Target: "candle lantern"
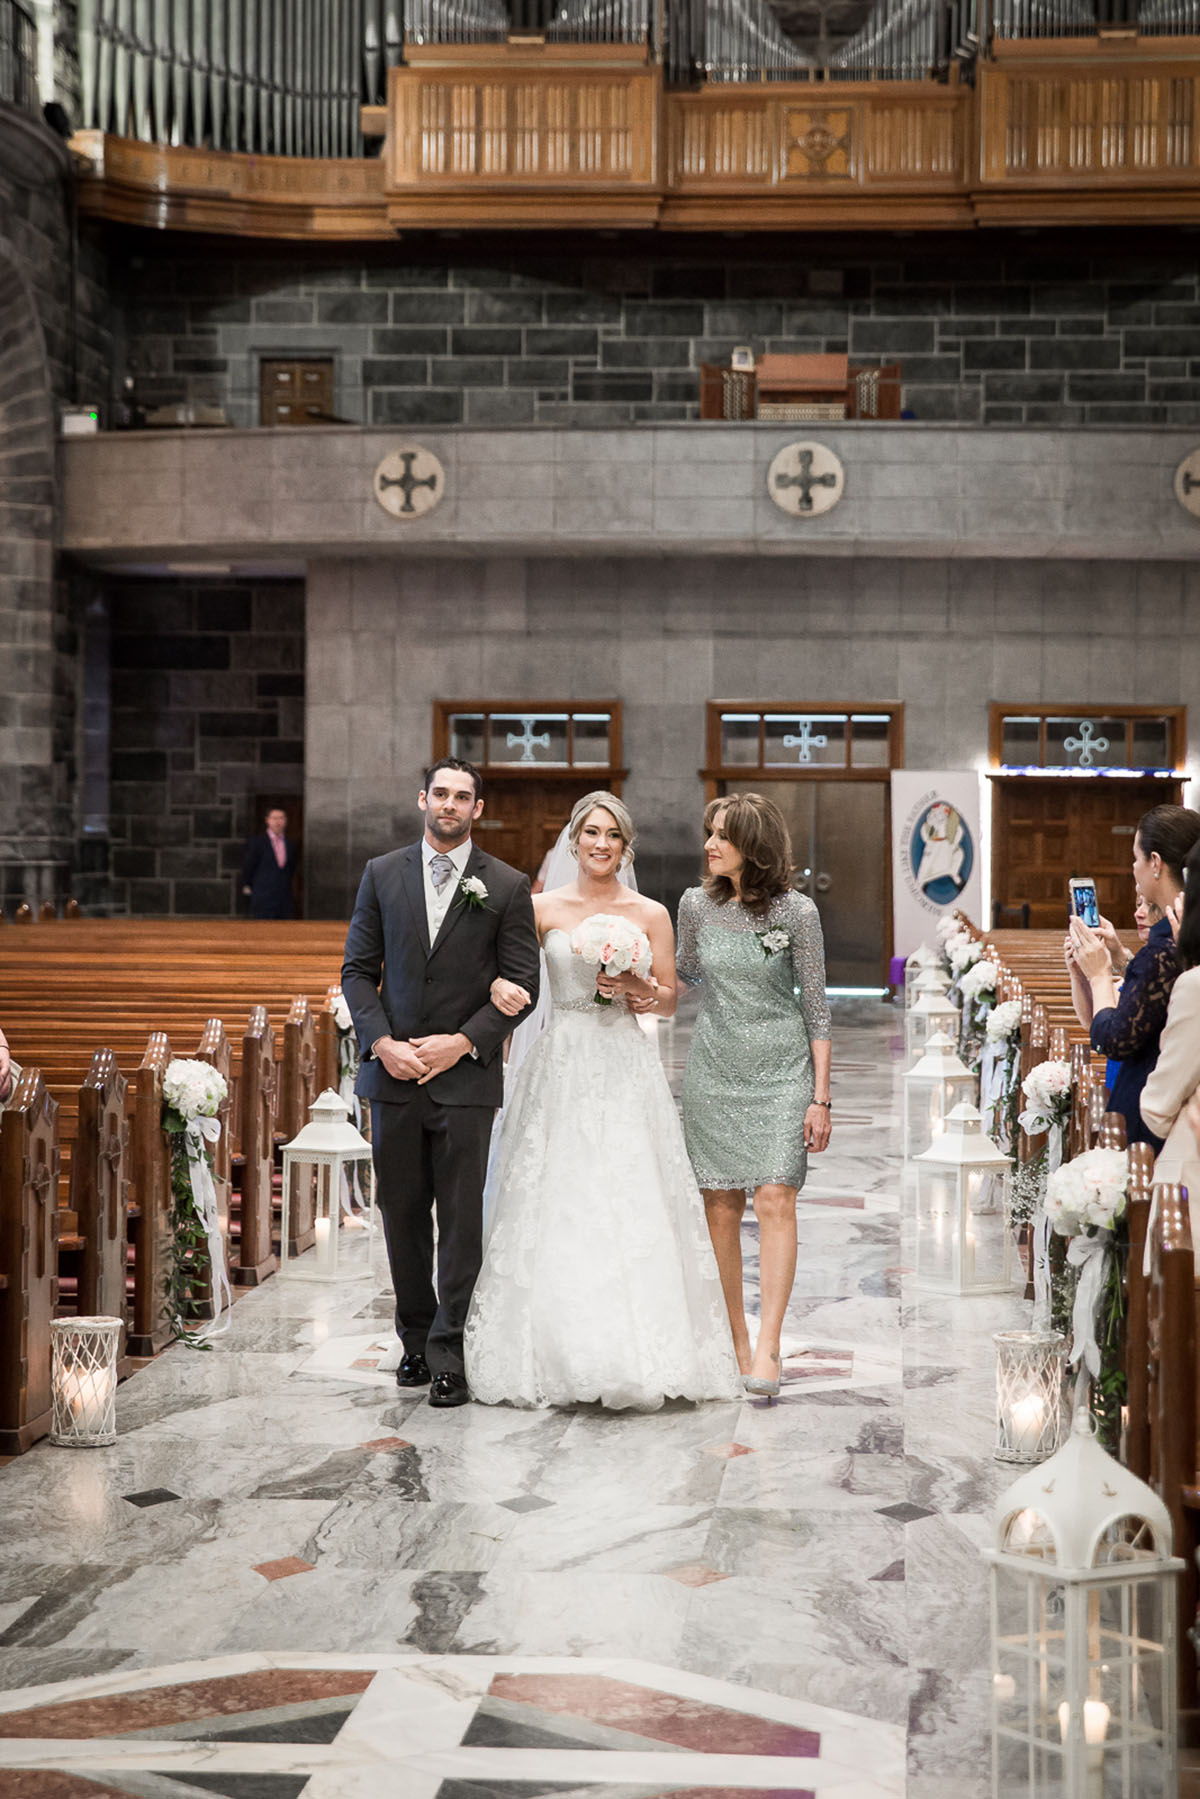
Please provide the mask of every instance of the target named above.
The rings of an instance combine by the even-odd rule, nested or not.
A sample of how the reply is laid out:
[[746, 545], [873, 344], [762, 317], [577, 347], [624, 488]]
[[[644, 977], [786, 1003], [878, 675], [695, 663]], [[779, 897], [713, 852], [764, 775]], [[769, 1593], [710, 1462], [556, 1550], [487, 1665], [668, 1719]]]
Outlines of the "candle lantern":
[[117, 1317], [86, 1316], [57, 1319], [51, 1322], [52, 1421], [50, 1442], [63, 1446], [82, 1447], [107, 1446], [116, 1442], [115, 1400], [117, 1384], [117, 1358], [123, 1322]]
[[1011, 1799], [1173, 1799], [1176, 1792], [1176, 1579], [1184, 1564], [1171, 1554], [1171, 1524], [1166, 1508], [1151, 1489], [1103, 1451], [1085, 1408], [1077, 1414], [1067, 1442], [1048, 1462], [1019, 1476], [993, 1512], [993, 1543], [983, 1552], [990, 1566], [993, 1673], [993, 1795]]
[[1060, 1448], [1062, 1414], [1061, 1393], [1065, 1338], [1061, 1332], [1031, 1330], [994, 1333], [997, 1354], [995, 1459], [1028, 1464], [1039, 1464]]
[[925, 985], [930, 976], [929, 971], [918, 980], [915, 999], [905, 1014], [906, 1051], [910, 1055], [921, 1055], [930, 1036], [942, 1031], [957, 1042], [960, 1020], [959, 1010], [947, 996], [945, 990], [937, 985], [938, 976]]
[[905, 984], [904, 997], [906, 1010], [916, 997], [915, 988], [917, 982], [923, 973], [929, 970], [941, 973], [940, 959], [936, 950], [923, 942], [907, 959], [905, 965]]
[[[349, 1275], [339, 1270], [339, 1248], [344, 1174], [350, 1164], [371, 1160], [371, 1146], [349, 1122], [348, 1106], [335, 1091], [326, 1088], [312, 1105], [309, 1122], [283, 1150], [280, 1276], [330, 1281], [348, 1278], [366, 1278], [370, 1269], [356, 1269]], [[299, 1180], [315, 1180], [315, 1247], [313, 1263], [304, 1266], [300, 1258], [289, 1258], [289, 1205], [295, 1169]], [[374, 1212], [373, 1172], [369, 1181], [368, 1234], [373, 1234]]]
[[944, 1132], [946, 1119], [959, 1101], [970, 1103], [976, 1096], [976, 1078], [956, 1054], [952, 1039], [946, 1033], [936, 1033], [929, 1038], [919, 1059], [904, 1075], [903, 1153], [906, 1160], [922, 1151]]
[[973, 1105], [958, 1103], [949, 1114], [943, 1134], [912, 1161], [918, 1175], [917, 1206], [917, 1283], [950, 1294], [965, 1295], [1007, 1291], [1011, 1283], [1011, 1242], [1003, 1205], [996, 1202], [996, 1184], [1002, 1185], [1011, 1168], [1009, 1160], [981, 1129], [981, 1114]]

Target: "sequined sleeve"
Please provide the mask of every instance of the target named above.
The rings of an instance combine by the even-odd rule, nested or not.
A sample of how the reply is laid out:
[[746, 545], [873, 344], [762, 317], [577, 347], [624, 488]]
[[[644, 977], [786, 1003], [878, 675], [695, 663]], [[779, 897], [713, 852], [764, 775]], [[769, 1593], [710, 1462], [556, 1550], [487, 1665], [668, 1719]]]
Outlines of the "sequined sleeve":
[[831, 1019], [826, 998], [823, 938], [819, 914], [813, 901], [792, 891], [784, 902], [792, 938], [793, 963], [801, 1007], [810, 1041], [831, 1039]]
[[1173, 944], [1145, 945], [1129, 964], [1116, 1006], [1102, 1009], [1094, 1015], [1090, 1033], [1092, 1048], [1115, 1060], [1125, 1060], [1145, 1050], [1159, 1038], [1166, 1022], [1172, 988], [1178, 972], [1178, 964]]
[[677, 923], [676, 967], [679, 978], [689, 985], [697, 985], [701, 979], [701, 970], [698, 939], [699, 935], [698, 902], [700, 896], [697, 889], [688, 889], [680, 900]]

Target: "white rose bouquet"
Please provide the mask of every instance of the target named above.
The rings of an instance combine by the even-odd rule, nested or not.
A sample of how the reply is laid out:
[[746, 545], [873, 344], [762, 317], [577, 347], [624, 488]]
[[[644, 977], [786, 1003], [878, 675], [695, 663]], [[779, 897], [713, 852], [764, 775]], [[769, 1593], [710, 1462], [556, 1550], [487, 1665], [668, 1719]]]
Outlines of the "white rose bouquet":
[[936, 934], [939, 945], [944, 946], [949, 938], [960, 934], [960, 929], [957, 918], [953, 912], [947, 912], [942, 914], [937, 923]]
[[1128, 1159], [1125, 1152], [1096, 1147], [1063, 1164], [1049, 1175], [1044, 1203], [1053, 1231], [1060, 1236], [1071, 1238], [1101, 1230], [1110, 1231], [1125, 1213], [1128, 1187]]
[[980, 944], [964, 932], [960, 932], [946, 941], [946, 952], [953, 975], [958, 979], [981, 959], [983, 951]]
[[1010, 1043], [1019, 1035], [1022, 1011], [1021, 1000], [1009, 1000], [998, 1004], [989, 1012], [985, 1029], [985, 1035], [988, 1043], [1005, 1044]]
[[[630, 921], [615, 915], [595, 914], [583, 921], [570, 936], [573, 953], [611, 978], [628, 971], [642, 980], [649, 976], [652, 959], [651, 947], [646, 933]], [[598, 992], [593, 995], [596, 1004], [611, 1005], [612, 999]]]
[[998, 974], [997, 966], [988, 959], [980, 958], [967, 967], [959, 980], [959, 989], [965, 1000], [977, 1003], [990, 997], [994, 998]]
[[[230, 1295], [213, 1173], [212, 1146], [220, 1139], [221, 1125], [218, 1114], [229, 1093], [222, 1074], [206, 1062], [178, 1057], [169, 1063], [164, 1075], [162, 1128], [171, 1140], [171, 1182], [174, 1252], [167, 1278], [166, 1305], [176, 1336], [189, 1344], [206, 1346], [225, 1310], [224, 1328], [228, 1328]], [[214, 1320], [199, 1333], [187, 1330], [188, 1318], [194, 1318], [206, 1286], [213, 1300]]]
[[1020, 1125], [1030, 1136], [1065, 1125], [1070, 1113], [1071, 1095], [1071, 1071], [1069, 1062], [1049, 1058], [1033, 1068], [1021, 1085], [1027, 1106], [1019, 1118]]

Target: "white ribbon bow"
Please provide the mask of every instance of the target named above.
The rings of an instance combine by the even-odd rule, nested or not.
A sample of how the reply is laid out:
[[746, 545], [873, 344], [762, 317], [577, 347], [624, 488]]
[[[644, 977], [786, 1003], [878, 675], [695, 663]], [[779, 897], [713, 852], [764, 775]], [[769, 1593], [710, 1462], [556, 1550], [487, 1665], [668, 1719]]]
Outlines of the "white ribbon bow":
[[221, 1132], [220, 1119], [202, 1116], [187, 1121], [184, 1133], [194, 1204], [206, 1234], [214, 1310], [214, 1317], [193, 1335], [195, 1341], [204, 1342], [224, 1333], [230, 1326], [232, 1297], [226, 1267], [225, 1249], [214, 1182], [205, 1146], [218, 1142]]
[[1067, 1254], [1068, 1263], [1080, 1270], [1073, 1311], [1073, 1347], [1069, 1360], [1074, 1367], [1081, 1359], [1093, 1379], [1099, 1378], [1101, 1363], [1100, 1349], [1095, 1334], [1098, 1311], [1106, 1280], [1110, 1239], [1110, 1233], [1101, 1230], [1096, 1236], [1078, 1235], [1071, 1239]]

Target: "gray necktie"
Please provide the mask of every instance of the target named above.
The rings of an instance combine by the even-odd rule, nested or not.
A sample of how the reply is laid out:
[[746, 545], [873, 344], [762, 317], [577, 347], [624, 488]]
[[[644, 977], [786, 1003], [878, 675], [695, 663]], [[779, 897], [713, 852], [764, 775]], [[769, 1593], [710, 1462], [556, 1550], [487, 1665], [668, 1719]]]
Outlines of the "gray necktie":
[[450, 857], [443, 853], [438, 853], [431, 861], [430, 865], [431, 879], [436, 894], [440, 895], [443, 889], [454, 873], [454, 865]]

